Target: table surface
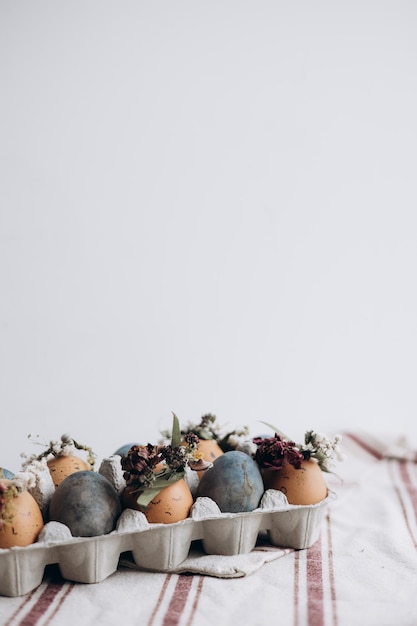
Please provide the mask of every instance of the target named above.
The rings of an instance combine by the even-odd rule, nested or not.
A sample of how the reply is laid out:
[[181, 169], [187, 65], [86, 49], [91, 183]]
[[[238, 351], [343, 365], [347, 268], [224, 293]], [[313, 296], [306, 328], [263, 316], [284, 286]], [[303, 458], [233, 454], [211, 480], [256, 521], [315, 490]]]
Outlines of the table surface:
[[0, 597], [0, 626], [67, 626], [113, 625], [174, 626], [210, 626], [282, 624], [289, 626], [417, 626], [417, 464], [414, 452], [401, 442], [385, 441], [364, 433], [343, 433], [343, 443], [346, 459], [338, 468], [338, 476], [328, 475], [329, 487], [338, 494], [336, 500], [328, 506], [318, 541], [306, 550], [285, 550], [269, 547], [268, 561], [261, 564], [259, 551], [253, 555], [254, 570], [237, 577], [225, 578], [211, 575], [144, 572], [121, 565], [117, 571], [102, 582], [94, 584], [73, 583], [62, 579], [57, 565], [47, 566], [42, 585], [24, 596], [10, 598]]

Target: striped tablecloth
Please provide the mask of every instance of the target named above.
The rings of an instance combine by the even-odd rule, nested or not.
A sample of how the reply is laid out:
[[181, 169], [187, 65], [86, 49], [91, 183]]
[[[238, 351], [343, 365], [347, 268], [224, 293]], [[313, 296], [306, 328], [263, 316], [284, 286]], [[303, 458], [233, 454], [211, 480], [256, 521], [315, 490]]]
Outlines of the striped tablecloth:
[[[329, 476], [329, 486], [339, 496], [328, 508], [319, 540], [309, 549], [300, 551], [276, 549], [251, 555], [239, 565], [237, 577], [223, 578], [211, 575], [142, 572], [124, 567], [101, 583], [89, 585], [72, 583], [62, 580], [57, 566], [48, 566], [42, 585], [26, 596], [0, 599], [0, 626], [68, 625], [75, 626], [131, 626], [223, 626], [240, 624], [251, 626], [276, 624], [290, 626], [417, 626], [417, 464], [413, 453], [400, 442], [397, 446], [360, 433], [344, 433], [343, 440], [346, 459], [338, 468], [339, 478]], [[234, 557], [226, 557], [225, 568], [232, 566]]]

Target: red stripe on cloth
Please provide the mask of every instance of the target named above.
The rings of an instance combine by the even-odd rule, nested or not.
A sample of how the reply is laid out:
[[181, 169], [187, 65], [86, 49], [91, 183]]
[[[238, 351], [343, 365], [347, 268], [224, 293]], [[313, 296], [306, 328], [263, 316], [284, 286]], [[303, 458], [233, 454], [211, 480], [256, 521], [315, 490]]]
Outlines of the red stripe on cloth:
[[399, 465], [400, 473], [402, 479], [405, 485], [411, 501], [416, 519], [417, 521], [417, 489], [413, 484], [410, 477], [409, 472], [408, 462], [404, 461], [398, 461]]
[[37, 589], [35, 589], [26, 596], [25, 596], [23, 601], [22, 603], [15, 611], [4, 625], [5, 626], [9, 626], [20, 612], [22, 612], [27, 603], [29, 602], [35, 593], [36, 593]]
[[192, 623], [195, 615], [198, 604], [202, 591], [203, 586], [204, 576], [200, 576], [199, 578], [197, 590], [193, 603], [192, 609], [191, 613], [187, 622], [187, 626], [191, 626]]
[[300, 552], [296, 550], [294, 560], [294, 626], [299, 626], [299, 610], [298, 606], [299, 600], [299, 578], [300, 562], [299, 564], [300, 558]]
[[64, 593], [60, 598], [57, 604], [57, 605], [43, 626], [47, 626], [57, 614], [65, 600], [69, 594], [74, 588], [75, 584], [69, 584], [67, 588]]
[[166, 576], [160, 593], [156, 604], [149, 621], [147, 626], [151, 626], [154, 620], [158, 610], [161, 604], [167, 589], [170, 580], [172, 575], [171, 574], [167, 574]]
[[176, 586], [163, 621], [163, 626], [175, 626], [178, 624], [184, 609], [193, 581], [193, 577], [189, 575], [178, 575]]
[[19, 626], [33, 626], [42, 618], [63, 588], [62, 582], [60, 583], [53, 582], [49, 583], [27, 615], [19, 622]]
[[401, 492], [400, 488], [395, 483], [394, 476], [392, 470], [393, 464], [390, 464], [389, 467], [390, 469], [391, 479], [394, 485], [394, 488], [399, 500], [400, 505], [402, 514], [408, 531], [415, 548], [417, 549], [417, 542], [415, 538], [409, 521], [405, 504]]
[[374, 457], [379, 460], [381, 460], [384, 458], [383, 454], [379, 451], [373, 448], [359, 437], [353, 433], [345, 432], [344, 435], [348, 437], [361, 447], [367, 452]]
[[307, 605], [308, 626], [323, 626], [324, 622], [323, 586], [322, 558], [321, 551], [321, 540], [318, 540], [314, 545], [307, 549]]
[[337, 626], [338, 622], [337, 613], [336, 594], [335, 579], [334, 569], [333, 554], [332, 535], [331, 530], [331, 520], [329, 512], [326, 517], [327, 525], [328, 556], [329, 579], [330, 587], [330, 592], [332, 612], [332, 620], [333, 626]]

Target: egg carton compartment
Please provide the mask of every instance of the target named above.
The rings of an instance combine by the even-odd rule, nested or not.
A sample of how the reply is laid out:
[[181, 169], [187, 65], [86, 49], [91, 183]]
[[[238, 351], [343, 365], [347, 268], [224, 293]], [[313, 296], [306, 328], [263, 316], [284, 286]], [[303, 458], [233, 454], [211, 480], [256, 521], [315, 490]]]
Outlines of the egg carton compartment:
[[[135, 566], [139, 569], [157, 572], [168, 572], [175, 569], [187, 558], [193, 541], [200, 540], [206, 553], [212, 555], [233, 555], [249, 553], [255, 546], [260, 532], [266, 531], [270, 543], [275, 546], [302, 549], [308, 548], [318, 540], [326, 508], [337, 496], [330, 491], [325, 499], [315, 505], [290, 505], [285, 502], [268, 504], [250, 513], [221, 513], [198, 506], [205, 498], [198, 498], [193, 506], [192, 517], [172, 524], [149, 524], [142, 513], [128, 508], [122, 513], [116, 531], [96, 537], [70, 537], [63, 540], [62, 535], [40, 537], [38, 542], [29, 546], [0, 549], [0, 595], [11, 597], [25, 595], [41, 584], [46, 566], [58, 563], [63, 579], [80, 583], [99, 583], [116, 571], [122, 553], [131, 553]], [[45, 528], [58, 524], [51, 521]]]

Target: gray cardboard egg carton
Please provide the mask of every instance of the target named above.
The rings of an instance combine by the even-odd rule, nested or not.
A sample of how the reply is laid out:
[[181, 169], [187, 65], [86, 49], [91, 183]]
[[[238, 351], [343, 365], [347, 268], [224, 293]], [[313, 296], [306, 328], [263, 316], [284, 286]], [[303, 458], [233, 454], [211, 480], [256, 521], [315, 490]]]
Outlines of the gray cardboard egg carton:
[[[275, 546], [302, 549], [308, 548], [318, 540], [327, 505], [336, 498], [330, 490], [326, 499], [314, 505], [289, 505], [282, 493], [270, 491], [265, 492], [259, 508], [249, 513], [221, 513], [215, 504], [209, 498], [196, 498], [189, 519], [171, 524], [149, 524], [143, 513], [129, 509], [122, 512], [115, 530], [109, 534], [95, 537], [72, 537], [68, 528], [56, 522], [47, 523], [37, 542], [29, 546], [0, 549], [0, 595], [11, 597], [25, 595], [41, 584], [46, 566], [50, 564], [58, 564], [63, 578], [70, 581], [82, 583], [99, 583], [117, 570], [122, 553], [130, 552], [135, 566], [139, 569], [157, 572], [172, 572], [187, 558], [193, 541], [200, 540], [205, 553], [212, 555], [235, 555], [250, 553], [255, 546], [260, 532], [266, 531], [270, 543]], [[116, 480], [112, 480], [120, 492], [122, 484]]]

